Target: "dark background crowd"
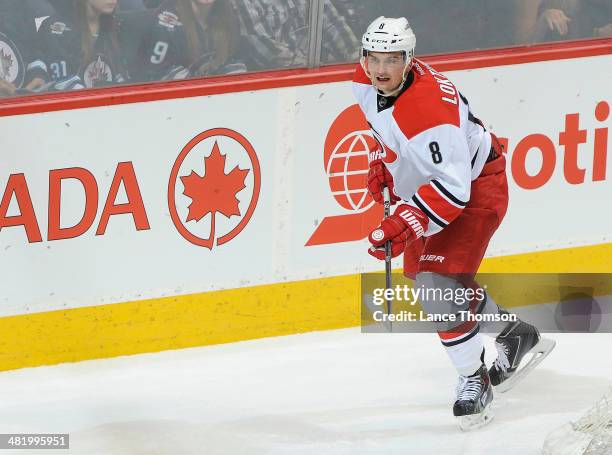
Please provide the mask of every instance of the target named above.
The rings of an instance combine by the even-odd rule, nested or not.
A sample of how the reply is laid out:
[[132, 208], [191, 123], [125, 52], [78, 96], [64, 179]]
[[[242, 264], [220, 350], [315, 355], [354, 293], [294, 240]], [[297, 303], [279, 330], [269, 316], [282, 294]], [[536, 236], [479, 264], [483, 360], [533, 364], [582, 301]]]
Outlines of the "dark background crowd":
[[[262, 70], [356, 61], [359, 54], [360, 38], [369, 23], [380, 15], [408, 18], [417, 36], [417, 56], [518, 45], [530, 43], [612, 36], [612, 0], [324, 0], [320, 23], [320, 41], [311, 32], [311, 0], [0, 0], [0, 96], [12, 96], [45, 91], [78, 89], [128, 83], [138, 83], [230, 74]], [[311, 42], [320, 44], [319, 52], [313, 53]]]

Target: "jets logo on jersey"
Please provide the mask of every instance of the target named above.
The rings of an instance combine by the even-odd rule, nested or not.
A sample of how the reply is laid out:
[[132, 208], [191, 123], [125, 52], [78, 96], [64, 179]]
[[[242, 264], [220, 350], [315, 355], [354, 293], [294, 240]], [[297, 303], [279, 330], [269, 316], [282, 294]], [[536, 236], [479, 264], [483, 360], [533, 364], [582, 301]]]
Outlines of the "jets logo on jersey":
[[62, 35], [67, 31], [71, 31], [71, 28], [66, 25], [65, 23], [61, 22], [56, 22], [50, 25], [50, 29], [51, 33], [58, 35]]
[[83, 80], [87, 88], [90, 88], [105, 85], [113, 81], [113, 72], [111, 66], [104, 60], [102, 55], [98, 55], [95, 60], [85, 67], [83, 74]]
[[158, 15], [158, 24], [172, 31], [176, 27], [183, 25], [179, 20], [177, 15], [171, 12], [165, 11]]
[[15, 44], [7, 37], [4, 34], [0, 33], [0, 79], [12, 84], [18, 88], [22, 85], [24, 78], [24, 67], [23, 60], [19, 51]]

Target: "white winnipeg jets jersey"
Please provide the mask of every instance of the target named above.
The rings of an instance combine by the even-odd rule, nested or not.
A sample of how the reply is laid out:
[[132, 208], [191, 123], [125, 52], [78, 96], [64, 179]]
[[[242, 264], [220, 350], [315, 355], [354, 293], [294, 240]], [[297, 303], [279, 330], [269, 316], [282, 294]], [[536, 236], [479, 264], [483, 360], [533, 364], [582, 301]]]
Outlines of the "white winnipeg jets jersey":
[[471, 182], [479, 176], [488, 157], [491, 146], [491, 136], [471, 112], [467, 101], [447, 78], [419, 60], [415, 60], [403, 90], [397, 98], [380, 96], [359, 64], [353, 82], [353, 90], [359, 104], [383, 152], [381, 157], [393, 177], [395, 193], [408, 204], [418, 208], [426, 214], [430, 221], [425, 236], [437, 233], [454, 220], [461, 212], [470, 199]]

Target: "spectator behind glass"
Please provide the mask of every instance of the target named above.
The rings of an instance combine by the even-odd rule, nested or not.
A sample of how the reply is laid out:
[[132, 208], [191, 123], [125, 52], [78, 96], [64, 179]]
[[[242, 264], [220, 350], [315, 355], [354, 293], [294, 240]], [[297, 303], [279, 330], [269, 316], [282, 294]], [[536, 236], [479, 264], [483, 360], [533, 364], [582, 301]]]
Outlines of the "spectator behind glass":
[[528, 41], [531, 35], [524, 36], [524, 28], [532, 32], [537, 16], [537, 0], [430, 0], [426, 1], [412, 0], [380, 0], [373, 2], [366, 0], [332, 0], [340, 12], [344, 14], [355, 34], [360, 37], [370, 22], [381, 15], [387, 17], [407, 17], [418, 38], [416, 51], [418, 55], [455, 52], [506, 46]]
[[361, 45], [361, 34], [356, 35], [351, 29], [346, 19], [338, 10], [331, 0], [324, 0], [324, 8], [322, 36], [321, 63], [336, 63], [340, 62], [353, 61], [358, 59]]
[[612, 2], [608, 0], [543, 0], [534, 37], [534, 42], [541, 42], [603, 37], [612, 37]]
[[538, 6], [541, 0], [486, 0], [486, 22], [483, 39], [485, 48], [502, 47], [528, 43], [535, 27], [538, 15]]
[[153, 15], [146, 31], [136, 59], [132, 66], [132, 72], [139, 81], [153, 81], [212, 75], [237, 73], [246, 71], [246, 66], [237, 59], [237, 51], [240, 45], [239, 23], [232, 8], [227, 0], [165, 0]]
[[577, 34], [576, 38], [587, 38], [591, 37], [600, 38], [607, 38], [612, 37], [612, 0], [582, 0], [580, 11], [576, 21], [575, 28]]
[[[308, 0], [233, 0], [234, 7], [239, 15], [245, 46], [242, 53], [249, 58], [249, 65], [254, 69], [265, 69], [294, 66], [306, 66], [309, 50], [310, 16]], [[358, 58], [360, 43], [348, 23], [329, 0], [324, 0], [323, 35], [321, 54], [321, 61], [325, 63], [353, 61]]]
[[[331, 0], [340, 15], [344, 18], [356, 37], [359, 41], [369, 25], [377, 18], [381, 16], [392, 17], [395, 15], [401, 16], [405, 16], [405, 6], [406, 0], [381, 0], [374, 2], [363, 0]], [[410, 23], [412, 18], [407, 17]]]
[[34, 14], [25, 2], [17, 2], [9, 0], [0, 0], [0, 96], [9, 96], [39, 89], [45, 82], [47, 76], [46, 67], [40, 56], [40, 47], [35, 27]]
[[64, 90], [105, 86], [124, 82], [127, 77], [121, 55], [118, 37], [118, 25], [114, 14], [118, 0], [68, 0], [55, 3], [56, 13], [42, 22], [39, 33], [43, 47], [43, 55], [53, 84], [49, 89]]

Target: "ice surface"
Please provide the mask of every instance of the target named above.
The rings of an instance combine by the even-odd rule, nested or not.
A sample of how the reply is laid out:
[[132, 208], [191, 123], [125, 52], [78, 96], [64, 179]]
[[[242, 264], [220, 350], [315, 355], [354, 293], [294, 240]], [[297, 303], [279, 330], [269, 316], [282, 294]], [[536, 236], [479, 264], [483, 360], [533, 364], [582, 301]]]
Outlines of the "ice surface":
[[[51, 453], [118, 455], [128, 454], [167, 455], [352, 454], [519, 455], [539, 454], [546, 433], [589, 409], [612, 383], [611, 334], [563, 334], [547, 335], [557, 341], [557, 348], [527, 379], [507, 394], [496, 396], [496, 417], [488, 427], [469, 433], [460, 432], [451, 411], [456, 376], [439, 342], [434, 334], [361, 334], [358, 329], [346, 329], [167, 352], [28, 369], [0, 373], [0, 433], [70, 433], [71, 450]], [[18, 450], [3, 453], [40, 455], [40, 451]], [[489, 363], [495, 349], [489, 349]]]

